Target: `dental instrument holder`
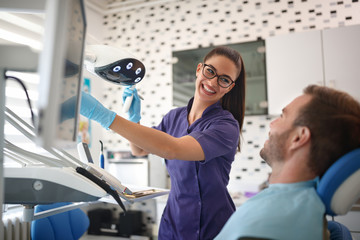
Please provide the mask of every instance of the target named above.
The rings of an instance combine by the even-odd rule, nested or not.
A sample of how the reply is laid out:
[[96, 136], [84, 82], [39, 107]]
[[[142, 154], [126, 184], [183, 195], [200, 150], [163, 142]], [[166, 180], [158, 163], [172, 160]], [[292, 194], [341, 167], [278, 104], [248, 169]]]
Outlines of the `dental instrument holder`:
[[99, 140], [100, 144], [101, 144], [100, 159], [100, 166], [103, 170], [105, 167], [105, 161], [103, 151], [103, 144], [101, 140]]
[[80, 142], [78, 145], [78, 150], [79, 156], [84, 165], [83, 167], [89, 172], [107, 183], [120, 194], [132, 194], [132, 191], [125, 186], [115, 177], [105, 170], [101, 168], [94, 164], [87, 144], [85, 143]]
[[[78, 147], [78, 151], [81, 161], [85, 163], [84, 167], [77, 167], [76, 170], [78, 173], [84, 176], [95, 183], [99, 186], [115, 199], [115, 200], [123, 210], [125, 212], [127, 211], [118, 194], [118, 193], [122, 193], [126, 192], [127, 188], [121, 184], [121, 182], [109, 173], [103, 169], [96, 166], [93, 161], [90, 152], [86, 143], [80, 142], [77, 147]], [[128, 190], [131, 195], [132, 192]]]
[[[88, 71], [102, 78], [103, 79], [113, 83], [125, 86], [129, 86], [133, 89], [135, 88], [135, 84], [139, 83], [145, 75], [145, 68], [144, 64], [128, 52], [122, 49], [117, 48], [106, 45], [89, 45], [86, 47], [85, 60], [85, 66]], [[124, 113], [128, 112], [132, 102], [133, 95], [126, 98], [123, 108]]]

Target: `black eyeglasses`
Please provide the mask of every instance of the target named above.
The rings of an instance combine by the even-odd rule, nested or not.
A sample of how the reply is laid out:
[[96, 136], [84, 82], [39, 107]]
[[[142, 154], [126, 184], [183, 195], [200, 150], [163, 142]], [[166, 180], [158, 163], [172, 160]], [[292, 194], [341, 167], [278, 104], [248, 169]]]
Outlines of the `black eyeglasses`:
[[216, 70], [211, 66], [207, 64], [203, 63], [203, 67], [202, 74], [208, 79], [212, 79], [215, 77], [217, 77], [217, 82], [220, 87], [227, 88], [231, 86], [231, 85], [235, 83], [231, 78], [225, 75], [217, 75]]

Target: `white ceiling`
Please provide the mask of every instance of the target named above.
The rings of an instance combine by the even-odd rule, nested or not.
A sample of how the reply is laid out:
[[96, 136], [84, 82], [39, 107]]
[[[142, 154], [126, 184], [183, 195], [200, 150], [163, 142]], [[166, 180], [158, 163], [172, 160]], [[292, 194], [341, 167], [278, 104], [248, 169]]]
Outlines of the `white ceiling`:
[[[36, 4], [32, 7], [22, 5], [28, 5], [20, 0], [3, 0], [2, 6], [0, 9], [0, 44], [20, 44], [29, 45], [34, 48], [37, 49], [41, 48], [41, 44], [44, 27], [44, 15], [41, 10], [44, 6], [45, 0], [35, 0]], [[167, 2], [174, 1], [176, 0], [121, 0], [117, 1], [111, 0], [84, 0], [85, 7], [93, 10], [100, 15], [110, 14], [116, 12], [127, 11], [147, 6], [156, 5]], [[29, 9], [29, 12], [25, 13], [23, 9]]]
[[134, 9], [148, 6], [157, 5], [163, 3], [170, 2], [174, 2], [177, 0], [117, 0], [119, 1], [113, 0], [85, 0], [85, 4], [87, 5], [93, 9], [104, 14], [109, 14], [117, 12], [133, 10]]
[[43, 25], [44, 23], [44, 14], [40, 13], [35, 13], [5, 12], [0, 12], [0, 43], [5, 44], [18, 44], [29, 45], [35, 48], [35, 49], [39, 49], [41, 45], [41, 42], [44, 29]]

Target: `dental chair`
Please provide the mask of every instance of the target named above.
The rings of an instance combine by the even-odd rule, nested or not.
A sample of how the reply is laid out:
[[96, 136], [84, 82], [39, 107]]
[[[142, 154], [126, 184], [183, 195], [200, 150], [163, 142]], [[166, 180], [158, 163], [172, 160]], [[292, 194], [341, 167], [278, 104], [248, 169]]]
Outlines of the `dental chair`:
[[[320, 180], [317, 191], [324, 204], [325, 204], [326, 210], [325, 215], [333, 217], [339, 215], [344, 215], [348, 213], [353, 205], [360, 197], [360, 148], [357, 148], [338, 159], [326, 172]], [[335, 240], [352, 239], [350, 232], [345, 226], [338, 222], [334, 221], [328, 221], [328, 229], [330, 233], [330, 239]]]
[[[80, 238], [87, 230], [89, 226], [89, 219], [87, 215], [80, 209], [72, 210], [36, 220], [31, 223], [31, 240], [76, 240]], [[40, 212], [59, 207], [70, 204], [61, 202], [47, 205], [35, 205], [35, 213]]]

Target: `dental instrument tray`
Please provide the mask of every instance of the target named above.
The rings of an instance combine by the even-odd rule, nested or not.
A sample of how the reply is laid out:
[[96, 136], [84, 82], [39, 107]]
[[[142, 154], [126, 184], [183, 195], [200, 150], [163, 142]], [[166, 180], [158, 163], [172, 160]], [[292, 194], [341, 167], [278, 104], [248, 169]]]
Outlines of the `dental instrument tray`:
[[124, 196], [125, 197], [130, 200], [130, 199], [134, 199], [143, 197], [156, 194], [164, 192], [162, 191], [164, 190], [154, 189], [146, 189], [148, 190], [143, 190], [134, 192], [131, 194], [123, 194]]
[[[170, 190], [169, 189], [155, 188], [146, 186], [130, 185], [124, 184], [128, 187], [133, 190], [131, 194], [121, 193], [118, 192], [119, 196], [127, 202], [133, 204], [131, 203], [140, 202], [146, 200], [169, 194]], [[113, 198], [110, 197], [110, 196], [106, 196], [102, 198], [99, 201], [111, 203], [116, 203]]]

